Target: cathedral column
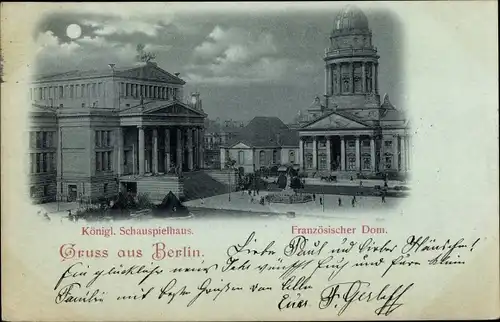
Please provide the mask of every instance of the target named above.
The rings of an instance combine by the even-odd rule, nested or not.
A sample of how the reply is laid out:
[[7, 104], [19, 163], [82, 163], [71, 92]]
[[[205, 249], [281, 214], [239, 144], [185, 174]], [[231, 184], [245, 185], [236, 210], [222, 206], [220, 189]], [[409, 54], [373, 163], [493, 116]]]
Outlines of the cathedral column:
[[167, 128], [164, 130], [165, 144], [164, 164], [164, 172], [167, 173], [169, 172], [170, 168], [170, 130], [171, 129]]
[[179, 127], [177, 130], [176, 155], [176, 166], [178, 170], [178, 171], [182, 171], [183, 158], [182, 157], [183, 148], [182, 143], [183, 145], [182, 138], [182, 131]]
[[193, 131], [193, 167], [196, 168], [198, 167], [198, 162], [199, 158], [198, 153], [199, 155], [199, 133], [198, 128], [194, 128]]
[[407, 136], [407, 153], [407, 170], [411, 170], [412, 164], [412, 154], [411, 137], [409, 136]]
[[313, 136], [313, 169], [316, 170], [317, 170], [317, 137], [315, 136]]
[[187, 139], [188, 159], [188, 167], [189, 171], [192, 171], [193, 169], [193, 130], [192, 128], [188, 128], [187, 131]]
[[204, 145], [203, 147], [204, 141], [204, 130], [205, 129], [201, 128], [199, 130], [199, 140], [198, 145], [199, 143], [198, 154], [198, 163], [201, 170], [204, 166]]
[[355, 145], [356, 148], [355, 153], [356, 160], [355, 163], [356, 171], [360, 171], [360, 140], [359, 136], [356, 136]]
[[331, 140], [329, 136], [327, 136], [326, 139], [326, 149], [327, 167], [327, 171], [331, 172]]
[[377, 78], [378, 70], [378, 64], [375, 64], [375, 73], [373, 78], [374, 78], [375, 89], [375, 93], [378, 93], [378, 76]]
[[372, 81], [371, 88], [371, 92], [376, 93], [375, 89], [376, 83], [375, 85], [376, 76], [375, 63], [372, 63], [371, 66], [371, 71], [372, 69], [371, 75], [372, 73], [371, 83]]
[[341, 171], [345, 171], [346, 160], [345, 159], [345, 143], [344, 136], [339, 137], [341, 138]]
[[371, 165], [371, 170], [374, 172], [376, 172], [376, 161], [375, 144], [374, 138], [373, 135], [370, 139], [370, 147]]
[[342, 71], [342, 64], [340, 63], [338, 64], [337, 65], [338, 69], [337, 78], [338, 83], [337, 86], [338, 86], [337, 88], [338, 94], [341, 94], [342, 92], [342, 77], [341, 79]]
[[116, 171], [119, 178], [123, 173], [123, 151], [124, 147], [123, 128], [119, 127], [115, 132], [116, 143], [115, 147], [117, 155], [116, 160]]
[[393, 167], [391, 168], [398, 170], [399, 170], [399, 149], [398, 145], [399, 137], [400, 136], [394, 135], [395, 141], [394, 139], [392, 140], [393, 144]]
[[304, 142], [302, 136], [299, 140], [299, 154], [298, 158], [299, 164], [301, 169], [305, 169], [304, 154]]
[[349, 64], [350, 72], [350, 92], [353, 93], [354, 93], [355, 90], [354, 85], [354, 62], [352, 62]]
[[145, 171], [145, 146], [144, 127], [142, 126], [138, 126], [138, 148], [139, 168], [139, 175], [144, 175]]
[[404, 172], [406, 172], [407, 169], [406, 164], [406, 153], [405, 140], [406, 140], [405, 136], [402, 136], [401, 139], [401, 170]]
[[157, 128], [153, 128], [152, 143], [152, 173], [158, 173], [158, 132]]
[[365, 93], [366, 91], [366, 75], [365, 62], [362, 62], [362, 92]]
[[330, 75], [329, 66], [330, 65], [326, 64], [325, 69], [325, 95], [328, 95], [329, 93], [329, 83]]

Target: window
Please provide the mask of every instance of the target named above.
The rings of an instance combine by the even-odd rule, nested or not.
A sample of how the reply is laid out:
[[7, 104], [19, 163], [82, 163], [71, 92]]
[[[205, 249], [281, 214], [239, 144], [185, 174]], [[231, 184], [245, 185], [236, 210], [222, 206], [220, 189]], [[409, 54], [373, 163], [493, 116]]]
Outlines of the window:
[[108, 193], [108, 183], [104, 183], [103, 188], [103, 193], [106, 194]]
[[35, 154], [31, 153], [33, 154], [30, 154], [30, 173], [34, 173], [35, 171]]
[[95, 134], [95, 143], [96, 147], [100, 147], [101, 145], [101, 131], [96, 131]]
[[44, 148], [48, 147], [47, 144], [48, 143], [47, 138], [47, 132], [41, 132], [42, 137], [41, 140], [41, 147]]
[[110, 147], [111, 145], [111, 131], [108, 131], [107, 137], [106, 146]]
[[387, 169], [391, 169], [392, 167], [392, 162], [393, 160], [392, 155], [388, 154], [386, 154], [384, 158], [385, 164], [385, 168]]
[[42, 172], [47, 172], [48, 168], [47, 170], [47, 153], [42, 153]]
[[295, 151], [291, 150], [293, 151], [289, 151], [289, 162], [293, 164], [295, 163]]
[[370, 155], [366, 154], [363, 154], [362, 159], [362, 166], [363, 170], [370, 170], [371, 168], [371, 159]]
[[306, 168], [310, 169], [313, 168], [313, 157], [312, 153], [307, 153], [305, 158], [306, 160]]
[[96, 171], [101, 171], [101, 152], [96, 152]]
[[266, 163], [265, 160], [265, 151], [263, 150], [262, 149], [259, 153], [259, 164], [262, 165]]
[[36, 132], [32, 132], [34, 131], [30, 132], [30, 136], [29, 140], [30, 140], [29, 144], [30, 148], [36, 148]]
[[101, 131], [101, 146], [103, 147], [107, 147], [108, 145], [107, 146], [108, 138], [108, 131]]
[[319, 169], [326, 169], [327, 167], [327, 158], [325, 153], [320, 153], [319, 156]]
[[92, 89], [92, 97], [95, 98], [96, 96], [96, 85], [94, 82], [91, 86], [93, 87], [91, 87]]
[[384, 144], [386, 148], [392, 148], [392, 141], [385, 141]]
[[362, 146], [365, 147], [370, 147], [370, 140], [363, 140], [362, 142]]
[[355, 141], [353, 140], [348, 140], [348, 147], [355, 147]]
[[348, 162], [347, 167], [348, 165], [348, 170], [354, 171], [355, 169], [356, 171], [356, 158], [354, 154], [349, 154], [348, 158]]
[[36, 156], [36, 173], [40, 173], [41, 171], [41, 153], [37, 153]]
[[60, 99], [64, 98], [64, 91], [63, 86], [59, 86], [59, 97]]
[[278, 162], [278, 152], [277, 150], [273, 150], [273, 154], [272, 161], [273, 159], [273, 164], [277, 164]]
[[55, 171], [57, 167], [57, 161], [55, 155], [56, 155], [55, 153], [51, 153], [51, 159], [50, 157], [51, 163], [51, 167], [52, 171]]
[[238, 154], [238, 163], [241, 165], [245, 164], [244, 163], [244, 151], [239, 151]]
[[113, 152], [109, 151], [107, 153], [107, 170], [110, 171], [112, 170], [112, 153]]

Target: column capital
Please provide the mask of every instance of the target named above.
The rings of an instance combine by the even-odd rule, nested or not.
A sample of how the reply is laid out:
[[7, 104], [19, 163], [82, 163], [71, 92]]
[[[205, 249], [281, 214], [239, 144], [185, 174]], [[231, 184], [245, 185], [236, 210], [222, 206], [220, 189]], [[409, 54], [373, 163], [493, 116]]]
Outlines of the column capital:
[[147, 126], [141, 125], [137, 125], [137, 128], [140, 129], [144, 130], [146, 127]]

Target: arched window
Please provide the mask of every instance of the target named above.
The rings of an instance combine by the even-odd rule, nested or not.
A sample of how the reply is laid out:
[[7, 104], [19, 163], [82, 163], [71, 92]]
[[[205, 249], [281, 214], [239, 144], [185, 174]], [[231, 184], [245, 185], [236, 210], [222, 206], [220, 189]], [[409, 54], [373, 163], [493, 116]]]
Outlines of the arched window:
[[326, 169], [327, 167], [327, 161], [326, 154], [324, 153], [320, 153], [319, 156], [319, 169]]
[[307, 153], [305, 157], [306, 164], [306, 168], [311, 169], [313, 166], [313, 157], [312, 153]]
[[266, 163], [265, 160], [265, 151], [263, 150], [262, 149], [259, 153], [259, 163], [260, 165], [264, 165]]
[[244, 158], [244, 151], [239, 151], [238, 154], [238, 162], [240, 165], [244, 164], [245, 159]]
[[291, 150], [290, 152], [289, 150], [289, 162], [293, 164], [295, 163], [295, 151]]
[[273, 164], [277, 164], [278, 162], [278, 152], [277, 150], [273, 150]]
[[347, 165], [347, 169], [352, 171], [356, 170], [356, 159], [355, 154], [349, 154], [348, 156]]

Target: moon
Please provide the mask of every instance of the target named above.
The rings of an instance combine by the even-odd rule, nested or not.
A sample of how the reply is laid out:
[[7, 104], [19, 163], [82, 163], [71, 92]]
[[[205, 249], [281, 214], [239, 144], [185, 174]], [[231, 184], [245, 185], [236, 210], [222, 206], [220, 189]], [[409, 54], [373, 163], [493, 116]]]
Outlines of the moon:
[[76, 39], [80, 37], [82, 32], [81, 27], [77, 24], [71, 24], [67, 27], [66, 32], [68, 37], [72, 39]]

